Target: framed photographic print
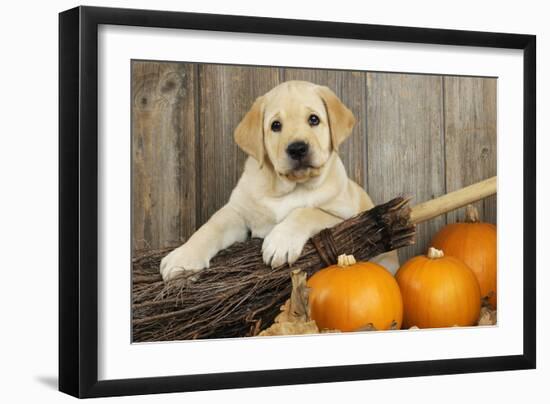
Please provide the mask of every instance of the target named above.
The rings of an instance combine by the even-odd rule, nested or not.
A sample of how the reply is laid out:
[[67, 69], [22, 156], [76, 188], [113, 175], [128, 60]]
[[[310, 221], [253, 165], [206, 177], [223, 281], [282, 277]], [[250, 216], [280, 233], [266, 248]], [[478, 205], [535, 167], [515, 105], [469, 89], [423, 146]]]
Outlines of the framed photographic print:
[[80, 7], [60, 13], [60, 262], [59, 389], [77, 398], [522, 369], [535, 368], [535, 191], [535, 36], [526, 35], [158, 11]]

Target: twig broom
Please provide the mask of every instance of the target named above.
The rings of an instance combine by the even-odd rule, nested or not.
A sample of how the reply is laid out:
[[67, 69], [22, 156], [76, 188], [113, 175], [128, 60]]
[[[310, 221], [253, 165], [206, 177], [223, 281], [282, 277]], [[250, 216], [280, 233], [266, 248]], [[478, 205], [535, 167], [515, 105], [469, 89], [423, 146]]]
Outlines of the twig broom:
[[290, 295], [289, 270], [298, 268], [310, 275], [322, 268], [334, 263], [339, 253], [353, 254], [358, 260], [367, 260], [381, 253], [414, 243], [415, 224], [425, 221], [496, 193], [496, 176], [484, 181], [409, 208], [407, 199], [399, 197], [366, 211], [316, 235], [307, 243], [298, 261], [291, 267], [284, 265], [273, 269], [263, 263], [261, 251], [262, 239], [255, 239], [235, 244], [212, 259], [210, 268], [202, 271], [195, 282], [186, 283], [184, 278], [164, 283], [158, 272], [160, 260], [173, 248], [138, 252], [133, 260], [132, 299], [132, 333], [134, 342], [181, 340], [201, 338], [221, 338], [257, 335], [261, 329], [268, 326], [279, 312], [279, 308]]

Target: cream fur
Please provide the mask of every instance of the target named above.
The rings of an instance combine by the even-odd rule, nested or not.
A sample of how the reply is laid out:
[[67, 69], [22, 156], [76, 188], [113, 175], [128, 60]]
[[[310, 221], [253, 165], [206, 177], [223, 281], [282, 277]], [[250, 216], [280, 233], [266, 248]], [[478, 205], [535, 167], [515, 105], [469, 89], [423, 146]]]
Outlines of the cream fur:
[[[164, 280], [169, 280], [184, 272], [193, 273], [208, 267], [211, 258], [221, 250], [236, 242], [245, 240], [250, 230], [253, 237], [264, 238], [262, 250], [264, 262], [274, 267], [296, 261], [308, 239], [320, 231], [374, 206], [368, 194], [358, 185], [348, 178], [343, 164], [337, 153], [337, 146], [350, 134], [355, 120], [352, 114], [330, 89], [306, 82], [292, 81], [279, 85], [258, 99], [234, 132], [236, 141], [249, 155], [241, 177], [233, 191], [227, 204], [218, 211], [181, 246], [170, 253], [162, 260], [160, 270]], [[295, 141], [306, 141], [310, 148], [310, 168], [295, 168], [286, 151], [286, 146]], [[393, 251], [374, 258], [394, 274], [399, 266], [397, 253]], [[276, 133], [270, 130], [273, 119], [282, 122], [282, 130]], [[317, 115], [321, 122], [316, 126], [308, 125], [308, 118], [312, 113]]]

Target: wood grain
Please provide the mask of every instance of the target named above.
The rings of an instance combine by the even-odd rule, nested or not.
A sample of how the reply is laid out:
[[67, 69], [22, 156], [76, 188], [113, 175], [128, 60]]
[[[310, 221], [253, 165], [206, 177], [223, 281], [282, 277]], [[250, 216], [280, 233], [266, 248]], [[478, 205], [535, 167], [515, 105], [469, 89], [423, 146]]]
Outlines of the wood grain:
[[[453, 191], [487, 178], [497, 175], [496, 164], [496, 88], [497, 80], [489, 78], [455, 77], [444, 77], [445, 99], [445, 147], [446, 165], [445, 169], [447, 192]], [[474, 204], [478, 209], [481, 219], [496, 224], [496, 195]], [[464, 208], [447, 214], [448, 223], [453, 223], [464, 218]]]
[[282, 70], [284, 80], [303, 80], [312, 82], [316, 84], [327, 86], [339, 97], [346, 106], [352, 110], [356, 119], [356, 123], [351, 136], [339, 147], [339, 154], [347, 170], [349, 177], [355, 181], [360, 185], [366, 188], [367, 184], [367, 170], [365, 157], [367, 152], [367, 117], [365, 105], [366, 103], [366, 74], [362, 72], [357, 72], [332, 70], [296, 69], [288, 68]]
[[195, 114], [194, 85], [196, 77], [193, 65], [177, 63], [156, 63], [133, 61], [132, 66], [132, 145], [133, 149], [132, 170], [132, 233], [134, 250], [144, 248], [158, 248], [179, 243], [195, 230]]
[[[367, 101], [368, 121], [368, 192], [376, 204], [401, 194], [411, 196], [413, 205], [441, 195], [445, 193], [443, 128], [442, 81], [441, 76], [414, 75], [379, 73], [367, 73], [368, 97]], [[399, 250], [401, 263], [412, 256], [424, 253], [432, 234], [445, 224], [445, 217], [439, 217], [418, 225], [416, 245]]]

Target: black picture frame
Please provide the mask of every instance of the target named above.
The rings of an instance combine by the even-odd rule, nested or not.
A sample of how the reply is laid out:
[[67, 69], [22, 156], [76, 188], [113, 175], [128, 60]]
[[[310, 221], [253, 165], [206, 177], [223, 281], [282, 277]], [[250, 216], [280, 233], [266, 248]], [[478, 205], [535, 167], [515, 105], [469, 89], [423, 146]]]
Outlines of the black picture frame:
[[[313, 383], [526, 369], [536, 368], [536, 95], [536, 36], [528, 35], [315, 21], [111, 8], [78, 7], [59, 14], [59, 322], [59, 390], [77, 397], [97, 397]], [[518, 49], [523, 50], [524, 70], [523, 110], [524, 174], [523, 248], [524, 254], [523, 281], [523, 355], [489, 357], [290, 369], [98, 381], [98, 375], [98, 137], [98, 28], [99, 24], [169, 28], [383, 41]]]

